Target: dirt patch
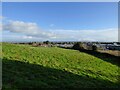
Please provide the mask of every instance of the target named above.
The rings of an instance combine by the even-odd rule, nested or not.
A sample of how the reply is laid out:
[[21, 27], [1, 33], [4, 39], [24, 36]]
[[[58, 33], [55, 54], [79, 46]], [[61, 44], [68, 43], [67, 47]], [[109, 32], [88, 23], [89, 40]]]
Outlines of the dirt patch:
[[106, 53], [116, 56], [120, 56], [120, 51], [116, 50], [97, 50], [102, 53]]

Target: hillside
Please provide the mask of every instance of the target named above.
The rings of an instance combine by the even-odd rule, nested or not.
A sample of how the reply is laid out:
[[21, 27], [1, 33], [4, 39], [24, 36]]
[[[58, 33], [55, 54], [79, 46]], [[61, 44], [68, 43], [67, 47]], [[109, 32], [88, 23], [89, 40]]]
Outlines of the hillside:
[[53, 88], [60, 87], [65, 88], [63, 87], [83, 88], [94, 88], [111, 87], [115, 88], [119, 86], [120, 82], [118, 82], [118, 75], [119, 77], [118, 69], [120, 69], [119, 65], [115, 63], [110, 62], [108, 62], [112, 60], [112, 58], [107, 57], [103, 59], [96, 56], [75, 50], [66, 49], [54, 47], [33, 47], [28, 45], [24, 45], [14, 44], [3, 43], [2, 49], [3, 61], [2, 59], [3, 65], [3, 88], [30, 88]]

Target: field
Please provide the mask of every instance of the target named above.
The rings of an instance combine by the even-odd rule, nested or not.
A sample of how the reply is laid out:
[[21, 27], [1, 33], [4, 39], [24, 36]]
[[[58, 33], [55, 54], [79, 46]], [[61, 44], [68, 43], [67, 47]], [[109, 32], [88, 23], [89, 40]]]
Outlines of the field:
[[119, 75], [118, 69], [120, 69], [120, 65], [116, 62], [117, 57], [112, 58], [110, 57], [100, 56], [98, 53], [98, 57], [96, 54], [95, 56], [84, 52], [81, 52], [77, 50], [73, 50], [60, 48], [54, 47], [33, 47], [29, 45], [11, 44], [7, 43], [3, 43], [2, 47], [2, 51], [3, 61], [2, 59], [3, 67], [3, 74], [2, 72], [3, 78], [2, 76], [3, 82], [3, 89], [8, 88], [16, 88], [14, 89], [23, 88], [116, 88], [120, 86], [120, 83], [118, 79]]

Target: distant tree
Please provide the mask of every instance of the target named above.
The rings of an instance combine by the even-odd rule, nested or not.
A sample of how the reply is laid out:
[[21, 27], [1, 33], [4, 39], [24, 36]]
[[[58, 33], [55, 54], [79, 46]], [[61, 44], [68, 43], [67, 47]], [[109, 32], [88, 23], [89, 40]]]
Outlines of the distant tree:
[[97, 51], [97, 46], [95, 45], [93, 45], [92, 48], [93, 51]]
[[51, 44], [54, 44], [54, 42], [51, 42]]
[[49, 44], [51, 43], [47, 40], [47, 41], [42, 42], [45, 44]]
[[75, 44], [74, 43], [73, 49], [80, 50], [84, 50], [83, 44], [78, 42]]

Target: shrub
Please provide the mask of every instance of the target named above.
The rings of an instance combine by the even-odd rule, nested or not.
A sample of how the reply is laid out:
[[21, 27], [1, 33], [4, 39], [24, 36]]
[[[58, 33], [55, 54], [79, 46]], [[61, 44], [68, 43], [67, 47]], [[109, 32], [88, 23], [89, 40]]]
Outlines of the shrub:
[[97, 51], [97, 46], [95, 45], [93, 45], [92, 48], [93, 51]]
[[45, 44], [49, 44], [51, 43], [47, 40], [47, 41], [42, 42]]
[[33, 43], [32, 45], [33, 47], [37, 47], [39, 45], [37, 43]]
[[78, 50], [83, 50], [84, 49], [83, 44], [78, 42], [79, 43], [74, 44], [73, 49]]

